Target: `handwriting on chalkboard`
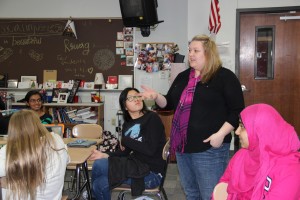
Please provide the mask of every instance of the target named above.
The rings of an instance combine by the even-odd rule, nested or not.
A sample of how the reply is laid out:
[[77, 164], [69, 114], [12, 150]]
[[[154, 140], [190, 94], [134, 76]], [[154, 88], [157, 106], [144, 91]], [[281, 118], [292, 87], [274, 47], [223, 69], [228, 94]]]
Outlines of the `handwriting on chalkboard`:
[[50, 23], [45, 23], [45, 21], [39, 20], [37, 21], [11, 21], [1, 22], [0, 25], [0, 37], [15, 36], [19, 36], [17, 37], [24, 36], [30, 36], [28, 35], [35, 36], [46, 36], [61, 35], [63, 30], [64, 30], [65, 25], [65, 21], [61, 21]]
[[42, 38], [40, 37], [36, 37], [28, 36], [27, 38], [23, 38], [19, 39], [14, 37], [16, 36], [13, 36], [12, 39], [12, 45], [10, 46], [15, 46], [30, 45], [41, 45], [42, 43]]
[[10, 79], [20, 79], [21, 76], [37, 76], [38, 82], [43, 81], [43, 70], [57, 70], [57, 80], [67, 81], [77, 79], [83, 79], [87, 81], [93, 81], [95, 77], [95, 73], [103, 73], [104, 77], [121, 74], [132, 74], [132, 68], [128, 67], [121, 67], [121, 57], [116, 54], [116, 47], [117, 33], [123, 32], [123, 24], [122, 19], [116, 19], [108, 21], [107, 19], [73, 19], [76, 28], [77, 38], [63, 36], [62, 34], [68, 20], [56, 19], [42, 19], [38, 20], [32, 19], [0, 19], [0, 68], [2, 73], [7, 73]]
[[90, 46], [89, 42], [82, 42], [76, 43], [72, 42], [68, 39], [65, 39], [64, 42], [65, 51], [66, 53], [79, 50], [82, 50], [82, 55], [88, 55], [90, 51]]
[[41, 61], [43, 58], [43, 53], [39, 53], [34, 50], [29, 50], [28, 54], [33, 60], [37, 61]]

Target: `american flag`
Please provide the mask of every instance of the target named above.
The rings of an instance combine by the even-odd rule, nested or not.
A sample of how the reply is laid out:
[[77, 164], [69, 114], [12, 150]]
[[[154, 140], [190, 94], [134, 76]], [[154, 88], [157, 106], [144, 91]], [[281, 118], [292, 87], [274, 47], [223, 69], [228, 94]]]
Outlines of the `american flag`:
[[221, 26], [220, 16], [219, 12], [220, 10], [219, 5], [219, 1], [217, 0], [211, 0], [211, 7], [209, 19], [209, 26], [208, 28], [211, 34], [212, 33], [217, 34]]

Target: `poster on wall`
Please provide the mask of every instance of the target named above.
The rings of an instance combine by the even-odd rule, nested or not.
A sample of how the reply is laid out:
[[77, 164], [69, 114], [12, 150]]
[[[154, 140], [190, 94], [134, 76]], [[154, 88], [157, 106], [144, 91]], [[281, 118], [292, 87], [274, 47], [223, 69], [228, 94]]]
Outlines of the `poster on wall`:
[[143, 70], [149, 73], [156, 72], [163, 70], [170, 70], [171, 68], [170, 64], [174, 62], [174, 55], [179, 49], [177, 45], [173, 43], [140, 43], [135, 47], [135, 51], [137, 54], [137, 59], [134, 65], [134, 67], [140, 70]]

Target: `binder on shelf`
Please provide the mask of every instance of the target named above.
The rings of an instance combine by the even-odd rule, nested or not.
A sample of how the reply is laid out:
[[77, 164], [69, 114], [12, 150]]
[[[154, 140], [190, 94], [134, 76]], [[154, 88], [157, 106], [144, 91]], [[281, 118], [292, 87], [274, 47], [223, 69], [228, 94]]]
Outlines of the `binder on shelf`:
[[68, 97], [67, 102], [68, 103], [73, 103], [74, 99], [74, 97], [75, 97], [79, 87], [81, 80], [77, 79], [74, 81], [74, 82], [73, 86]]

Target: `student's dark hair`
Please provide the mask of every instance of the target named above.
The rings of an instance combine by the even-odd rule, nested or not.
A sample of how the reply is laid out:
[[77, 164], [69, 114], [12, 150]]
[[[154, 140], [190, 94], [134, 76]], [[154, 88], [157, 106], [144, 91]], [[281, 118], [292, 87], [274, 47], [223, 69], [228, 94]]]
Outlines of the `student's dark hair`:
[[[126, 102], [128, 93], [133, 90], [139, 93], [139, 90], [135, 88], [125, 88], [121, 93], [119, 97], [119, 102], [121, 110], [123, 113], [123, 117], [126, 122], [131, 121], [129, 120], [133, 120], [132, 119], [127, 109], [126, 108]], [[148, 110], [147, 107], [144, 101], [142, 101], [143, 103], [143, 107], [141, 111], [144, 114], [149, 111]]]
[[25, 98], [24, 98], [27, 103], [29, 103], [30, 97], [34, 95], [39, 95], [43, 103], [43, 98], [41, 93], [37, 90], [32, 90], [30, 91], [26, 94]]

